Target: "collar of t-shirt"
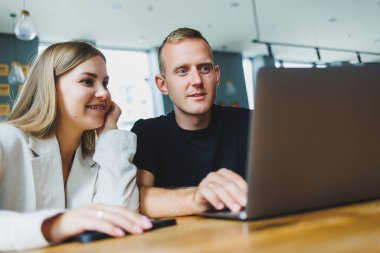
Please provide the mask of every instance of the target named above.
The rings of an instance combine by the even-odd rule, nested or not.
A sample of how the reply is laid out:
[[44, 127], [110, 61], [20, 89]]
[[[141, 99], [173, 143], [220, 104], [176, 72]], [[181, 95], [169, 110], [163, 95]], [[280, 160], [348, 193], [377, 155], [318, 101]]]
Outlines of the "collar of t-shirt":
[[211, 110], [211, 118], [210, 123], [206, 128], [197, 130], [186, 130], [180, 127], [177, 123], [175, 119], [175, 115], [174, 111], [170, 112], [168, 115], [169, 121], [172, 126], [174, 130], [185, 136], [189, 138], [195, 139], [202, 138], [207, 138], [211, 136], [215, 132], [217, 125], [216, 123], [219, 116], [218, 109], [216, 105], [213, 105], [212, 109]]

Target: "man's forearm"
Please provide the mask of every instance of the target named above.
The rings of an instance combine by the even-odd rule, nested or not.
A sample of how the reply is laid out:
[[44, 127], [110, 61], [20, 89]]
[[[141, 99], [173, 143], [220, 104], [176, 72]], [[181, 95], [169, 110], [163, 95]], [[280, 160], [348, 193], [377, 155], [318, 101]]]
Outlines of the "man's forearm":
[[196, 187], [177, 189], [167, 189], [152, 187], [140, 186], [140, 209], [141, 213], [153, 218], [164, 217], [168, 217], [189, 215], [197, 213], [194, 201], [194, 192], [196, 191]]

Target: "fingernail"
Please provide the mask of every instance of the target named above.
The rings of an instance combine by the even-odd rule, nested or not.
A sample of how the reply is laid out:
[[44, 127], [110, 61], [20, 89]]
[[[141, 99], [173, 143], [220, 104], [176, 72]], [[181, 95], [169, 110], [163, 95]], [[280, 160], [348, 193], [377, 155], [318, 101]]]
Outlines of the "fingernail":
[[133, 228], [134, 231], [138, 233], [142, 233], [143, 232], [142, 228], [138, 227], [140, 226], [134, 225]]
[[114, 231], [115, 231], [118, 236], [125, 236], [125, 232], [121, 229], [122, 228], [116, 227]]
[[242, 197], [244, 198], [241, 198], [241, 204], [244, 206], [246, 206], [247, 202], [247, 198], [246, 197]]
[[224, 208], [224, 204], [220, 202], [220, 203], [217, 204], [217, 209], [223, 209]]
[[152, 224], [151, 222], [147, 217], [143, 216], [141, 220], [144, 227], [149, 228], [153, 225]]
[[232, 211], [237, 212], [240, 210], [240, 206], [236, 203], [235, 202], [232, 206]]

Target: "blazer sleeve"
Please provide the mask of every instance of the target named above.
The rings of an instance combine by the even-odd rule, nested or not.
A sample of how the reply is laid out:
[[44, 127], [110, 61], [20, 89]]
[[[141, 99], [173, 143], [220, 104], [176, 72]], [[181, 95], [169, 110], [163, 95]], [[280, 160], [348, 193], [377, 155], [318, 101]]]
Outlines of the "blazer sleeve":
[[23, 250], [47, 246], [49, 243], [44, 237], [41, 230], [41, 226], [44, 220], [62, 212], [62, 210], [43, 210], [38, 212], [30, 213], [21, 213], [10, 211], [0, 211], [0, 252], [6, 251]]
[[139, 206], [139, 197], [138, 188], [136, 184], [136, 178], [137, 168], [132, 162], [136, 149], [137, 136], [133, 132], [122, 130], [109, 130], [99, 136], [96, 146], [93, 158], [94, 160], [99, 166], [98, 174], [95, 185], [95, 189], [93, 197], [93, 202], [112, 205], [125, 206], [132, 210], [138, 210]]

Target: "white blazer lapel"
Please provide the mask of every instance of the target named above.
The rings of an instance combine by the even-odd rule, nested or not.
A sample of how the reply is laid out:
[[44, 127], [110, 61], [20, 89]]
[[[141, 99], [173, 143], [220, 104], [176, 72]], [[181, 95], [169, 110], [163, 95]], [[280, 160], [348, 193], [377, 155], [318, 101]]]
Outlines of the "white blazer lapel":
[[59, 147], [56, 137], [54, 135], [48, 138], [44, 139], [37, 138], [29, 135], [29, 145], [35, 156], [31, 161], [34, 179], [36, 199], [36, 206], [37, 210], [50, 208], [65, 209], [65, 194], [63, 180], [62, 168]]
[[98, 168], [95, 163], [91, 157], [82, 153], [82, 147], [81, 145], [77, 148], [73, 162], [66, 186], [67, 202], [67, 208], [76, 208], [81, 206], [85, 203], [91, 203], [94, 194], [96, 189], [96, 183]]

